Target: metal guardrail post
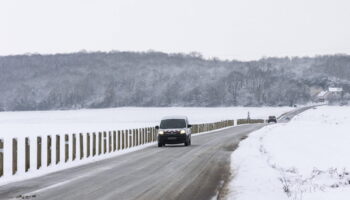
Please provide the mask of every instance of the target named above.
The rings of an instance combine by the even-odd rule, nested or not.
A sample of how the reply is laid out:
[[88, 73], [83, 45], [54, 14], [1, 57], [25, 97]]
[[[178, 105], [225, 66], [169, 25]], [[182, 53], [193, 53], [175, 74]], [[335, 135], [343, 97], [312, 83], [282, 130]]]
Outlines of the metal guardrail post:
[[146, 142], [146, 128], [143, 128], [143, 144], [147, 143]]
[[116, 151], [117, 147], [117, 144], [116, 141], [117, 143], [116, 139], [117, 135], [116, 137], [116, 131], [113, 131], [113, 151]]
[[148, 138], [147, 140], [148, 134], [148, 128], [145, 128], [144, 138], [144, 142], [146, 145]]
[[80, 148], [80, 159], [83, 159], [84, 157], [84, 142], [83, 135], [81, 132], [79, 135], [79, 142], [80, 146], [79, 144]]
[[152, 140], [151, 128], [149, 126], [148, 131], [148, 142], [149, 144]]
[[151, 128], [148, 128], [148, 136], [149, 134], [148, 138], [148, 142], [151, 142], [152, 140]]
[[107, 151], [107, 136], [106, 132], [103, 132], [103, 153], [104, 155]]
[[121, 139], [122, 145], [121, 147], [123, 147], [120, 149], [125, 149], [125, 141], [124, 130], [121, 131], [121, 137], [122, 135]]
[[157, 141], [157, 131], [155, 127], [152, 128], [153, 132], [153, 142]]
[[98, 134], [98, 154], [99, 156], [102, 152], [102, 134], [100, 131]]
[[140, 141], [141, 135], [141, 129], [136, 129], [136, 142], [137, 146], [140, 145], [141, 145], [141, 139]]
[[60, 161], [60, 136], [58, 135], [56, 135], [56, 163], [57, 165]]
[[25, 140], [25, 172], [27, 172], [29, 170], [30, 166], [30, 142], [28, 137], [26, 137]]
[[108, 133], [108, 144], [109, 142], [108, 152], [111, 152], [112, 150], [112, 133], [110, 130]]
[[132, 137], [132, 131], [130, 128], [128, 136], [129, 138], [129, 148], [132, 147], [132, 142], [133, 138]]
[[13, 138], [12, 141], [12, 173], [13, 175], [16, 174], [18, 166], [18, 142], [16, 138]]
[[141, 136], [140, 134], [141, 138], [139, 139], [141, 139], [141, 143], [143, 146], [144, 142], [144, 133], [145, 131], [143, 127], [141, 130]]
[[155, 131], [153, 130], [156, 128], [152, 127], [151, 130], [151, 134], [152, 136], [151, 141], [154, 142], [155, 141], [154, 134]]
[[138, 140], [138, 136], [139, 130], [137, 129], [135, 129], [135, 145], [138, 146], [139, 145]]
[[47, 136], [47, 166], [50, 166], [52, 162], [52, 136]]
[[141, 145], [142, 145], [142, 128], [140, 128], [138, 134], [138, 144]]
[[134, 146], [138, 146], [137, 141], [137, 131], [138, 133], [137, 129], [133, 129], [133, 134], [134, 132], [133, 136]]
[[90, 146], [91, 142], [90, 133], [87, 133], [86, 136], [87, 137], [86, 141], [86, 145], [87, 149], [86, 156], [87, 158], [90, 157], [91, 153], [91, 144]]
[[137, 146], [136, 141], [136, 129], [133, 129], [133, 146]]
[[148, 129], [148, 143], [151, 143], [152, 141], [152, 129], [150, 126]]
[[74, 161], [76, 159], [77, 145], [76, 134], [73, 134], [72, 137], [72, 160]]
[[125, 147], [126, 149], [130, 146], [127, 145], [129, 144], [128, 137], [129, 139], [128, 134], [128, 130], [125, 130], [124, 134], [125, 132]]
[[121, 148], [121, 131], [118, 130], [118, 150], [122, 149]]
[[96, 139], [97, 141], [96, 134], [97, 133], [93, 133], [93, 137], [92, 148], [92, 156], [95, 156], [97, 152], [96, 143], [97, 145]]
[[40, 169], [42, 164], [42, 139], [41, 137], [37, 137], [37, 169]]
[[138, 137], [137, 135], [138, 139], [138, 144], [141, 145], [142, 145], [142, 128], [140, 128], [138, 132]]
[[69, 158], [69, 136], [67, 133], [65, 136], [65, 162], [68, 162]]
[[143, 138], [142, 140], [143, 134], [143, 130], [144, 129], [140, 128], [139, 133], [139, 144], [142, 145], [143, 143]]
[[139, 137], [140, 143], [141, 146], [143, 143], [143, 133], [144, 131], [142, 127], [140, 130], [140, 136], [139, 134], [140, 139]]

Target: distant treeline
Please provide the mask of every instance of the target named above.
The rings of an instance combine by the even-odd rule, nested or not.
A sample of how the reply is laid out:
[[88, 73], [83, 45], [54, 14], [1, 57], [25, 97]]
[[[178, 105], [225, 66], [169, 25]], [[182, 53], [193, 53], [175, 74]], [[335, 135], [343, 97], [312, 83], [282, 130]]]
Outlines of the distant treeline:
[[145, 52], [141, 53], [131, 52], [95, 52], [91, 53], [57, 54], [53, 55], [24, 55], [0, 57], [0, 110], [41, 110], [64, 109], [99, 108], [130, 106], [286, 106], [309, 102], [316, 91], [334, 85], [343, 87], [346, 93], [350, 91], [350, 55], [337, 55], [310, 57], [280, 58], [266, 58], [249, 62], [231, 61], [215, 59], [203, 59], [199, 53], [185, 54], [169, 54], [158, 52]]

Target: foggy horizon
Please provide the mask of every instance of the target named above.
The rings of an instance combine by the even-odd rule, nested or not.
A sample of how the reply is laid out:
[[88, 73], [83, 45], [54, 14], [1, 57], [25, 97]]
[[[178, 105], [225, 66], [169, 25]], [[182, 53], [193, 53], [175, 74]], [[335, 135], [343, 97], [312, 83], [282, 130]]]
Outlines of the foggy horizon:
[[261, 1], [256, 0], [244, 1], [240, 0], [236, 1], [221, 0], [217, 2], [195, 0], [191, 1], [180, 0], [175, 2], [171, 1], [152, 0], [147, 2], [118, 0], [118, 1], [105, 0], [101, 1], [85, 0], [70, 1], [66, 0], [49, 2], [43, 0], [21, 1], [3, 0], [0, 7], [0, 24], [4, 28], [0, 33], [0, 55], [41, 54], [49, 54], [78, 52], [82, 50], [107, 52], [112, 50], [138, 52], [146, 52], [151, 49], [160, 52], [171, 53], [184, 52], [182, 53], [199, 52], [206, 58], [216, 57], [222, 59], [249, 61], [256, 60], [266, 57], [297, 57], [323, 55], [350, 54], [350, 30], [347, 25], [350, 14], [347, 10], [350, 4], [344, 0], [279, 1], [275, 0]]

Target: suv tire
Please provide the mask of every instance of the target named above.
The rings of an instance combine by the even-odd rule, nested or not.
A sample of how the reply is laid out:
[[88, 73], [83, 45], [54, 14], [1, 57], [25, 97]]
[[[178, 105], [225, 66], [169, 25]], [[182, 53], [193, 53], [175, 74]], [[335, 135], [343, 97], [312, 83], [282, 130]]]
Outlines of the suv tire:
[[189, 138], [190, 137], [186, 137], [186, 139], [184, 145], [186, 146], [190, 145]]

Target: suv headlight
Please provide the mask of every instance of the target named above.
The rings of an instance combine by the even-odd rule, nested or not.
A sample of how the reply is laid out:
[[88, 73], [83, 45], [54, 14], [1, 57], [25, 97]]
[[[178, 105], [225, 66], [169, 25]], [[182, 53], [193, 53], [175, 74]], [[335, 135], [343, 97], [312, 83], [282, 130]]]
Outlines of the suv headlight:
[[185, 134], [187, 132], [185, 130], [181, 130], [180, 133], [181, 134]]
[[163, 135], [164, 133], [164, 131], [159, 131], [158, 133], [159, 135]]

